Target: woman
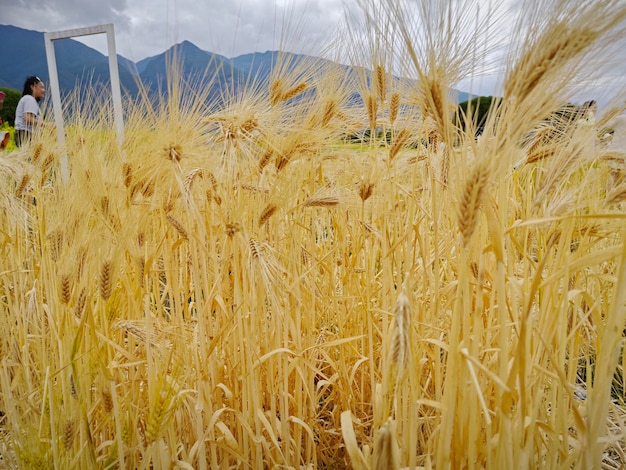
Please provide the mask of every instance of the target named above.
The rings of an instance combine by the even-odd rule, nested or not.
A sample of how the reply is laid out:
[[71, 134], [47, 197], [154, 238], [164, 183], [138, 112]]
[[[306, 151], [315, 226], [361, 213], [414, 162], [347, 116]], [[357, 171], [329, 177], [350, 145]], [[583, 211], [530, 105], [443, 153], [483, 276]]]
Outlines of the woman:
[[38, 102], [45, 96], [45, 87], [41, 79], [35, 76], [27, 78], [25, 82], [22, 97], [18, 103], [16, 110], [15, 125], [15, 142], [18, 147], [29, 140], [37, 127], [43, 127], [45, 124], [41, 117], [41, 113]]

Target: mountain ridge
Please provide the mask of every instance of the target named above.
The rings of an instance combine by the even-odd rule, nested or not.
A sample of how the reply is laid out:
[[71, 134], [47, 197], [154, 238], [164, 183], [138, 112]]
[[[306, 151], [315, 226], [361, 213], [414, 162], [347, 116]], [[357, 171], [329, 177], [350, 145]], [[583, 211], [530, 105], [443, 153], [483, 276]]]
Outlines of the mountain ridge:
[[[358, 68], [340, 64], [322, 58], [293, 53], [273, 51], [253, 52], [230, 58], [201, 49], [189, 41], [182, 41], [161, 53], [135, 62], [118, 54], [118, 66], [122, 91], [134, 96], [139, 92], [138, 80], [151, 92], [167, 93], [165, 77], [169, 66], [173, 61], [179, 63], [183, 77], [187, 82], [201, 86], [206, 85], [212, 87], [208, 96], [216, 96], [226, 87], [235, 92], [252, 81], [264, 81], [268, 79], [274, 66], [281, 57], [287, 57], [291, 67], [304, 60], [316, 60], [323, 64], [335, 64], [352, 71]], [[31, 75], [40, 76], [45, 82], [49, 81], [43, 32], [29, 30], [10, 25], [0, 25], [0, 43], [11, 45], [6, 49], [3, 66], [0, 70], [0, 87], [14, 88], [21, 91], [25, 78]], [[74, 39], [62, 39], [54, 42], [60, 88], [63, 95], [70, 93], [78, 85], [98, 83], [109, 85], [108, 57], [96, 50]], [[452, 98], [455, 102], [465, 101], [469, 95], [455, 89]]]

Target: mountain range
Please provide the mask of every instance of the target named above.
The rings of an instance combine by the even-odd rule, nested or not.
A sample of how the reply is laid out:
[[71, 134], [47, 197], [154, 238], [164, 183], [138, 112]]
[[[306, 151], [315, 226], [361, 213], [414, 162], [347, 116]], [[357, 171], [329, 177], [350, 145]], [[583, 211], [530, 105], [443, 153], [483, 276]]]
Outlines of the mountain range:
[[[203, 79], [210, 88], [209, 97], [218, 96], [227, 85], [231, 91], [236, 91], [253, 80], [257, 82], [266, 80], [278, 59], [279, 53], [275, 51], [257, 52], [229, 58], [203, 50], [188, 41], [183, 41], [158, 55], [146, 58], [136, 63], [118, 54], [119, 76], [123, 94], [136, 95], [139, 90], [138, 82], [142, 83], [149, 92], [167, 93], [166, 84], [166, 71], [173, 58], [178, 58], [181, 65], [180, 73], [185, 81], [201, 87]], [[5, 45], [0, 70], [0, 87], [14, 88], [21, 92], [25, 78], [32, 75], [38, 76], [45, 82], [49, 81], [43, 32], [28, 30], [9, 25], [0, 25], [0, 43]], [[109, 82], [108, 58], [100, 52], [72, 39], [63, 39], [54, 41], [58, 76], [62, 95], [69, 93], [78, 85], [102, 83], [106, 86]], [[330, 60], [298, 54], [280, 53], [293, 66], [304, 60], [320, 61], [316, 68], [334, 64]], [[468, 99], [468, 93], [454, 90], [452, 99], [458, 103]], [[350, 71], [350, 66], [341, 66]]]

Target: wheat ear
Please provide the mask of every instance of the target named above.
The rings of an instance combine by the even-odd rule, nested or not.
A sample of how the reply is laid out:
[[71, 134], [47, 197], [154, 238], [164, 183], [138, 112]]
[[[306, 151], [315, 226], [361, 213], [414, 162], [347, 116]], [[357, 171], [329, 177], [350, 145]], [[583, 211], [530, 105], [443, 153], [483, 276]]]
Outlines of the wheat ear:
[[276, 211], [277, 210], [277, 206], [273, 204], [269, 204], [264, 208], [259, 217], [259, 226], [263, 226]]
[[618, 203], [622, 201], [626, 200], [626, 183], [613, 189], [607, 196], [606, 200], [607, 204], [611, 204]]
[[459, 226], [463, 239], [464, 244], [467, 245], [475, 230], [478, 219], [478, 213], [489, 177], [489, 170], [486, 164], [479, 163], [474, 169], [470, 177], [467, 181], [458, 208], [458, 214]]
[[374, 461], [373, 470], [398, 470], [400, 466], [399, 450], [395, 434], [395, 422], [390, 418], [382, 427], [375, 432], [374, 453]]
[[390, 161], [394, 159], [402, 148], [406, 143], [410, 135], [409, 131], [406, 129], [402, 129], [396, 136], [393, 142], [389, 151], [389, 159]]
[[338, 198], [333, 196], [322, 196], [318, 197], [313, 197], [304, 202], [304, 206], [311, 207], [330, 207], [338, 205], [340, 202]]
[[63, 430], [62, 439], [63, 444], [65, 449], [69, 451], [73, 443], [76, 429], [76, 425], [74, 421], [70, 419], [66, 422]]
[[64, 304], [68, 304], [70, 299], [71, 293], [71, 279], [69, 275], [66, 274], [61, 277], [61, 296], [60, 301]]
[[284, 92], [280, 98], [281, 101], [287, 101], [292, 98], [300, 94], [305, 90], [306, 90], [308, 86], [305, 82], [302, 82]]
[[16, 188], [15, 194], [18, 196], [22, 194], [28, 185], [30, 181], [31, 177], [31, 175], [27, 173], [25, 173], [22, 177], [19, 183]]
[[397, 119], [399, 113], [400, 105], [400, 94], [396, 92], [391, 95], [389, 106], [389, 116], [390, 124], [393, 125]]
[[384, 103], [386, 96], [386, 85], [385, 81], [386, 75], [384, 66], [378, 64], [375, 69], [375, 87], [376, 93], [381, 103]]
[[175, 229], [183, 239], [188, 240], [188, 234], [186, 230], [180, 221], [178, 221], [175, 217], [170, 214], [167, 214], [166, 218], [167, 220]]
[[271, 82], [270, 87], [269, 95], [270, 103], [273, 106], [277, 104], [280, 101], [283, 94], [283, 84], [282, 80], [278, 79]]
[[100, 291], [100, 295], [105, 301], [109, 299], [111, 295], [112, 291], [112, 266], [110, 260], [105, 260], [102, 265], [101, 270], [99, 287]]
[[337, 111], [337, 104], [335, 100], [331, 99], [326, 102], [324, 106], [324, 110], [321, 125], [323, 127], [327, 127], [331, 120], [335, 115]]
[[360, 182], [359, 187], [359, 196], [363, 202], [370, 198], [373, 193], [373, 189], [375, 185], [375, 184], [369, 181], [364, 180]]
[[369, 123], [370, 128], [372, 133], [375, 132], [377, 119], [377, 102], [375, 97], [370, 93], [367, 98], [367, 108]]
[[393, 337], [390, 352], [390, 357], [392, 362], [397, 364], [398, 370], [398, 377], [402, 376], [407, 365], [410, 354], [410, 303], [407, 291], [407, 280], [405, 280], [402, 290], [397, 299], [394, 310], [394, 322]]

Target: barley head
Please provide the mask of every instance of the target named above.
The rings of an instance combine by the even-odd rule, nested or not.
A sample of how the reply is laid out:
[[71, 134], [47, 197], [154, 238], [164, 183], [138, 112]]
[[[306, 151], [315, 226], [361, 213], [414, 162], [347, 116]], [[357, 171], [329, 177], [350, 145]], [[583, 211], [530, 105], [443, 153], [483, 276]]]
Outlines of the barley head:
[[400, 107], [400, 93], [394, 92], [391, 96], [389, 106], [389, 119], [392, 126], [397, 119]]
[[101, 298], [106, 301], [110, 298], [112, 291], [112, 266], [110, 260], [105, 260], [102, 265], [100, 274], [100, 278], [99, 289]]
[[65, 424], [63, 429], [62, 440], [65, 449], [69, 451], [72, 446], [76, 429], [76, 425], [74, 421], [70, 419]]
[[369, 181], [364, 180], [360, 182], [359, 187], [359, 195], [362, 201], [364, 202], [371, 197], [375, 184]]
[[467, 245], [475, 230], [478, 219], [478, 213], [489, 177], [489, 170], [486, 165], [479, 163], [474, 169], [471, 175], [466, 182], [465, 187], [458, 208], [459, 227], [463, 238], [464, 244]]
[[287, 101], [292, 98], [300, 94], [305, 90], [306, 90], [308, 86], [305, 82], [301, 82], [288, 90], [281, 96], [281, 101]]
[[277, 206], [273, 204], [269, 204], [264, 208], [259, 217], [259, 226], [263, 226], [276, 211], [277, 210]]

